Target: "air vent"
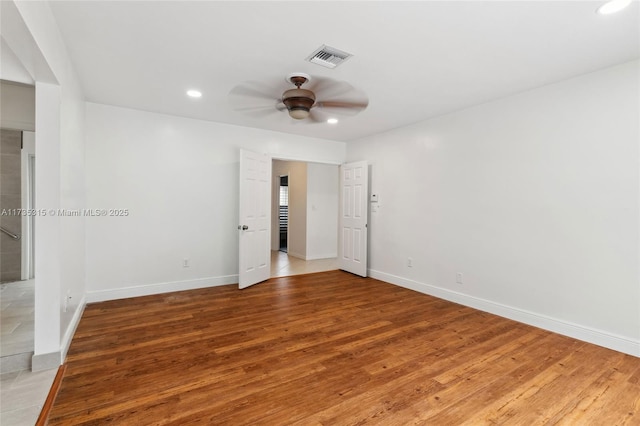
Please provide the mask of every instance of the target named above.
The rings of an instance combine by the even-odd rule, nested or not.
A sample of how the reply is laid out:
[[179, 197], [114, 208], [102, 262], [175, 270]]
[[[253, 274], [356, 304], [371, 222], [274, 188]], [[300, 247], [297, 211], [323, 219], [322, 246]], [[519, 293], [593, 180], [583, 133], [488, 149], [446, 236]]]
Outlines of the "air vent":
[[306, 60], [312, 63], [320, 65], [329, 68], [334, 68], [339, 65], [353, 55], [329, 46], [323, 45], [308, 57]]

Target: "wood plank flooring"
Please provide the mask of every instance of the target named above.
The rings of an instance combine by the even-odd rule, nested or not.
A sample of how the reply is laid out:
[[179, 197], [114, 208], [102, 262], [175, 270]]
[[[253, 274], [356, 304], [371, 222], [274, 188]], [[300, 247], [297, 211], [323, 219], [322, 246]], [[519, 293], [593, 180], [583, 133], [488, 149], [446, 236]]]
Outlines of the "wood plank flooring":
[[344, 272], [334, 271], [293, 277], [275, 278], [245, 290], [227, 286], [91, 304], [86, 309], [70, 348], [65, 376], [48, 420], [50, 425], [102, 424], [147, 425], [348, 425], [373, 424], [396, 425], [480, 425], [485, 424], [640, 425], [640, 359], [545, 331], [368, 278], [360, 278]]

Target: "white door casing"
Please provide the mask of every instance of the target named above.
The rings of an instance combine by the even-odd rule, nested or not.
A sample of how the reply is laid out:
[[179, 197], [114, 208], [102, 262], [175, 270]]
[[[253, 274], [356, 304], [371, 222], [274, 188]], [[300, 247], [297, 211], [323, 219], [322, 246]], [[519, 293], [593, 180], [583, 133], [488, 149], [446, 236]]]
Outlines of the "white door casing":
[[368, 234], [367, 230], [368, 212], [368, 165], [366, 161], [362, 161], [340, 165], [340, 196], [339, 219], [338, 252], [338, 264], [340, 269], [365, 277], [367, 276], [367, 248]]
[[[21, 161], [21, 207], [31, 212], [35, 207], [35, 132], [27, 131], [22, 131], [22, 138]], [[21, 253], [22, 255], [21, 274], [23, 280], [34, 278], [34, 243], [35, 239], [34, 230], [35, 217], [31, 215], [22, 215]]]
[[239, 189], [240, 195], [238, 232], [239, 236], [239, 289], [245, 288], [270, 278], [271, 198], [271, 180], [272, 160], [270, 156], [249, 151], [240, 150], [240, 174]]

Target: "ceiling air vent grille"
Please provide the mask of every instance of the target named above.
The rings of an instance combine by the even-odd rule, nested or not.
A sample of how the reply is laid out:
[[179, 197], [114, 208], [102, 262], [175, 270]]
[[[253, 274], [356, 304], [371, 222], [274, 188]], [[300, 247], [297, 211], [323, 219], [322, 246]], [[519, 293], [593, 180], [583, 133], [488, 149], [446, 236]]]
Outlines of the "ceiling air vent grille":
[[339, 65], [353, 55], [329, 46], [323, 45], [308, 57], [306, 60], [312, 63], [327, 67], [328, 68], [334, 68]]

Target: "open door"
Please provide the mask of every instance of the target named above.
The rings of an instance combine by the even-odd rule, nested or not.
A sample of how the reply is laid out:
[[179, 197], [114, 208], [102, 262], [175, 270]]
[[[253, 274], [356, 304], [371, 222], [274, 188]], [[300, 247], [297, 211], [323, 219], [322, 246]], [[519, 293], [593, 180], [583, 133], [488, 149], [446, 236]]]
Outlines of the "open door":
[[340, 202], [338, 248], [338, 264], [340, 269], [365, 277], [367, 276], [367, 230], [368, 210], [367, 206], [368, 192], [368, 165], [366, 161], [345, 164], [340, 166]]
[[267, 155], [241, 150], [240, 157], [239, 189], [240, 193], [239, 218], [239, 288], [241, 289], [266, 280], [270, 278], [271, 196], [271, 181], [272, 159]]

